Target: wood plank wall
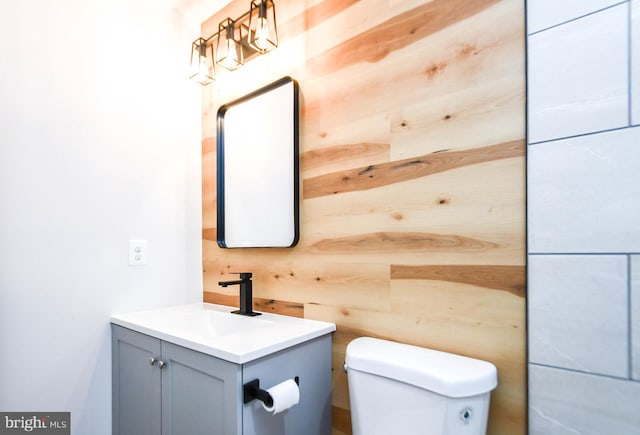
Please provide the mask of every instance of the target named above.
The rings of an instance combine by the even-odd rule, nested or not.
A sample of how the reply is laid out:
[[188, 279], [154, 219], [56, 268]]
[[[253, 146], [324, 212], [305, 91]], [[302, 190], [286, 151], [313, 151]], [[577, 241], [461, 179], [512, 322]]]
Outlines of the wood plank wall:
[[[492, 395], [489, 434], [513, 435], [526, 433], [525, 302], [524, 0], [276, 0], [280, 47], [233, 72], [219, 71], [216, 84], [203, 89], [203, 263], [205, 301], [237, 305], [237, 288], [222, 289], [216, 284], [231, 271], [253, 271], [257, 309], [337, 323], [333, 351], [333, 434], [351, 434], [346, 375], [341, 371], [346, 343], [358, 336], [375, 336], [489, 360], [499, 368], [499, 386]], [[221, 249], [216, 246], [215, 147], [215, 117], [218, 106], [288, 74], [301, 84], [301, 243], [290, 249]], [[222, 18], [239, 16], [248, 8], [249, 0], [235, 0], [202, 24], [203, 35], [213, 34]]]

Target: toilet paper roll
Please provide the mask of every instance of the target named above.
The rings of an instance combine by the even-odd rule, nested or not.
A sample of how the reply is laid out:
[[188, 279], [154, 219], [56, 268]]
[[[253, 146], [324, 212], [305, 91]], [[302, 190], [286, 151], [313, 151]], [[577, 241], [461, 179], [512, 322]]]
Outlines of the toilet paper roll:
[[262, 405], [265, 411], [274, 415], [284, 411], [294, 406], [299, 403], [300, 396], [299, 391], [299, 387], [293, 379], [288, 379], [266, 390], [271, 396], [273, 400], [272, 406], [268, 406], [263, 403]]

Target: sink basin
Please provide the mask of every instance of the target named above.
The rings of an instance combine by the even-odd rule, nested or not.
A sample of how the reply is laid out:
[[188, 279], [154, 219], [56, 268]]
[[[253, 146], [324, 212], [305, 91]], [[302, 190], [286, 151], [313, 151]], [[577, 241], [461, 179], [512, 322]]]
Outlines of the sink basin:
[[197, 303], [153, 310], [111, 316], [111, 323], [115, 324], [170, 342], [232, 362], [242, 364], [265, 356], [286, 348], [335, 331], [336, 324], [268, 313], [255, 317], [244, 316], [230, 313], [238, 308], [206, 303]]
[[246, 334], [259, 328], [263, 328], [273, 324], [273, 321], [260, 319], [260, 318], [251, 319], [238, 315], [220, 311], [208, 310], [200, 310], [188, 313], [183, 313], [174, 317], [170, 317], [163, 320], [164, 326], [178, 334], [183, 335], [189, 335], [202, 337], [202, 339], [211, 339], [222, 336], [236, 334]]

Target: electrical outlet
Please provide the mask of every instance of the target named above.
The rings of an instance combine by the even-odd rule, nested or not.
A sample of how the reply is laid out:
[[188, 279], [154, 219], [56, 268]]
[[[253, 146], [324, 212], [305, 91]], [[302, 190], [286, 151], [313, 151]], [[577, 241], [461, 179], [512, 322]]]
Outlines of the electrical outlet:
[[148, 240], [129, 240], [129, 266], [140, 266], [148, 264]]

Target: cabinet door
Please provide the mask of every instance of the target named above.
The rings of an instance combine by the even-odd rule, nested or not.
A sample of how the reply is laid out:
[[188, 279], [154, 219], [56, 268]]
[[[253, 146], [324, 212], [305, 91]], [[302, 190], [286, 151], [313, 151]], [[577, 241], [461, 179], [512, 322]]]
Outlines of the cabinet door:
[[160, 340], [112, 324], [112, 389], [113, 435], [160, 435], [161, 414], [160, 393], [160, 384], [161, 371], [158, 367], [158, 363], [151, 364], [149, 359], [159, 360], [161, 348]]
[[233, 435], [242, 433], [241, 424], [241, 366], [166, 342], [162, 342], [162, 358], [166, 365], [162, 374], [162, 435]]

